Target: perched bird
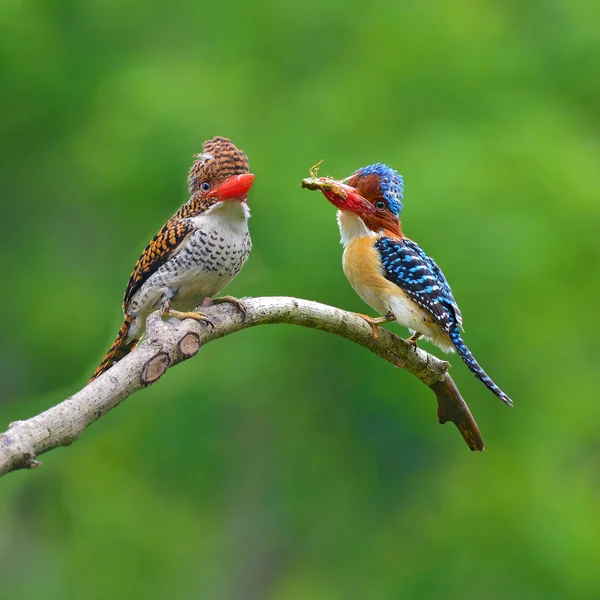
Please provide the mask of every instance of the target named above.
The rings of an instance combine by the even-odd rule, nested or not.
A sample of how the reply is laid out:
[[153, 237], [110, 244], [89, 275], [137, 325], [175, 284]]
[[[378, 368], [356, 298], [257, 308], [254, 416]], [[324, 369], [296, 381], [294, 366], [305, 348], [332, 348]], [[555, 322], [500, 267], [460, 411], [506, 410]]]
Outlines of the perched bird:
[[415, 345], [420, 336], [428, 339], [446, 352], [456, 351], [476, 377], [507, 405], [512, 406], [512, 401], [491, 379], [480, 366], [461, 337], [462, 316], [445, 276], [437, 265], [418, 245], [403, 234], [399, 217], [403, 207], [403, 179], [395, 170], [380, 162], [360, 169], [344, 180], [338, 181], [331, 178], [318, 177], [314, 166], [310, 178], [303, 180], [303, 187], [321, 190], [328, 200], [339, 209], [337, 216], [343, 247], [343, 268], [346, 276], [359, 296], [384, 317], [376, 318], [360, 315], [372, 325], [375, 338], [378, 326], [383, 322], [396, 321], [408, 328], [412, 334], [408, 341]]
[[[211, 324], [207, 316], [192, 310], [221, 291], [238, 273], [246, 261], [251, 249], [251, 241], [248, 228], [249, 211], [247, 197], [256, 176], [250, 173], [247, 156], [227, 138], [216, 137], [204, 143], [202, 153], [196, 155], [188, 177], [190, 198], [160, 230], [146, 247], [136, 264], [125, 292], [123, 304], [124, 320], [116, 339], [90, 381], [96, 378], [135, 348], [145, 331], [145, 320], [151, 312], [159, 308], [163, 314], [183, 319], [190, 318]], [[235, 298], [225, 297], [218, 300], [234, 302], [242, 310], [242, 306]]]

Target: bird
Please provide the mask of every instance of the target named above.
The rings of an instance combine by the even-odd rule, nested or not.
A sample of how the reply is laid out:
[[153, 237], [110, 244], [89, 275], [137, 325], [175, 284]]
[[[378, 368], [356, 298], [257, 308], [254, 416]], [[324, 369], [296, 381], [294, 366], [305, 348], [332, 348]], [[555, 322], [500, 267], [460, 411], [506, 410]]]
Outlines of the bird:
[[407, 341], [415, 348], [419, 338], [427, 339], [446, 352], [456, 351], [473, 374], [505, 404], [512, 406], [513, 402], [484, 371], [468, 348], [461, 333], [463, 317], [446, 278], [434, 260], [415, 242], [404, 235], [400, 220], [403, 209], [404, 182], [402, 176], [394, 169], [383, 163], [376, 163], [361, 168], [345, 179], [337, 180], [330, 177], [318, 177], [319, 162], [310, 172], [310, 177], [303, 180], [302, 187], [320, 191], [338, 209], [337, 218], [344, 250], [342, 262], [345, 275], [360, 298], [384, 317], [374, 318], [357, 313], [371, 325], [375, 341], [378, 327], [383, 323], [395, 321], [408, 328], [411, 334]]
[[[189, 199], [163, 226], [148, 244], [135, 265], [124, 294], [123, 307], [124, 320], [114, 342], [90, 380], [94, 380], [134, 349], [144, 335], [146, 319], [151, 312], [160, 308], [162, 315], [181, 319], [190, 318], [213, 325], [208, 317], [199, 312], [190, 312], [200, 305], [208, 303], [238, 274], [248, 258], [252, 245], [248, 227], [250, 213], [247, 198], [256, 176], [249, 172], [249, 163], [246, 154], [235, 146], [228, 138], [217, 136], [203, 143], [203, 153], [196, 154], [188, 176]], [[235, 298], [225, 296], [213, 302], [232, 302], [245, 314], [243, 305]]]

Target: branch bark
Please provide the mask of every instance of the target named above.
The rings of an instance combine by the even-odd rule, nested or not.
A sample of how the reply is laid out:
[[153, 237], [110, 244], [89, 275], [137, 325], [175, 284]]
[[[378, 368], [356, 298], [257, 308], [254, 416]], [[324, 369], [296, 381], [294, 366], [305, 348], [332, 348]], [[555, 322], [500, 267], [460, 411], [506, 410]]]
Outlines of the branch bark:
[[396, 366], [408, 371], [433, 390], [438, 400], [439, 423], [454, 422], [471, 450], [484, 450], [478, 427], [460, 393], [447, 371], [449, 364], [419, 348], [415, 349], [403, 339], [384, 329], [380, 329], [377, 341], [373, 340], [371, 327], [361, 318], [352, 313], [316, 302], [288, 297], [243, 298], [246, 311], [245, 321], [235, 305], [225, 303], [201, 308], [214, 321], [214, 328], [192, 320], [179, 321], [175, 319], [164, 322], [157, 311], [148, 316], [146, 339], [131, 353], [94, 381], [72, 396], [44, 412], [29, 419], [12, 423], [7, 431], [0, 435], [0, 475], [22, 468], [34, 468], [38, 466], [37, 456], [54, 448], [72, 444], [87, 427], [136, 391], [154, 383], [171, 367], [195, 355], [201, 347], [216, 339], [257, 325], [283, 323], [294, 324], [329, 332], [361, 345]]

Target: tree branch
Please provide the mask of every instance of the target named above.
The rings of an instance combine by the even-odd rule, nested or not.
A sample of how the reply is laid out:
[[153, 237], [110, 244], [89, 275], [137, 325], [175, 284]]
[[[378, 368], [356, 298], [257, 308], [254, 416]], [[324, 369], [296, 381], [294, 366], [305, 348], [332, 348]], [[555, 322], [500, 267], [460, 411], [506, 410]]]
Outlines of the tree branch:
[[131, 353], [98, 378], [68, 399], [40, 414], [27, 420], [14, 422], [5, 433], [0, 434], [0, 476], [13, 470], [38, 467], [37, 456], [59, 446], [69, 445], [77, 439], [84, 429], [139, 389], [155, 383], [169, 368], [195, 355], [201, 346], [232, 333], [258, 325], [282, 323], [294, 324], [329, 332], [361, 345], [394, 365], [411, 373], [434, 391], [438, 400], [438, 415], [440, 423], [454, 422], [471, 450], [483, 450], [483, 443], [477, 425], [447, 370], [449, 364], [420, 349], [415, 349], [403, 339], [384, 329], [379, 330], [378, 340], [374, 341], [370, 325], [353, 313], [315, 302], [288, 297], [243, 298], [246, 311], [245, 321], [234, 305], [224, 303], [201, 309], [214, 323], [214, 328], [189, 319], [182, 322], [173, 319], [164, 323], [157, 310], [148, 317], [146, 339]]

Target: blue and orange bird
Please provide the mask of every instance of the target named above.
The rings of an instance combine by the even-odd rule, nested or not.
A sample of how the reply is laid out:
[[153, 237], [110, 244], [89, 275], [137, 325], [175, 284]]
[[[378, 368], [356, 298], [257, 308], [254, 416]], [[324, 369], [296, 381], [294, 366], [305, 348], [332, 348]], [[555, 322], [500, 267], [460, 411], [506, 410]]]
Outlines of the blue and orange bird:
[[379, 162], [357, 170], [349, 177], [340, 181], [327, 177], [317, 177], [318, 164], [311, 171], [311, 177], [303, 180], [302, 187], [320, 190], [331, 203], [338, 208], [337, 218], [344, 250], [343, 257], [344, 273], [359, 296], [384, 317], [376, 318], [360, 315], [372, 326], [375, 339], [380, 323], [395, 321], [408, 328], [412, 335], [408, 341], [414, 345], [422, 337], [429, 340], [446, 352], [456, 351], [474, 375], [507, 405], [512, 406], [512, 401], [492, 380], [480, 366], [462, 339], [462, 315], [448, 283], [440, 268], [418, 245], [403, 234], [399, 217], [403, 209], [403, 180], [397, 171]]

